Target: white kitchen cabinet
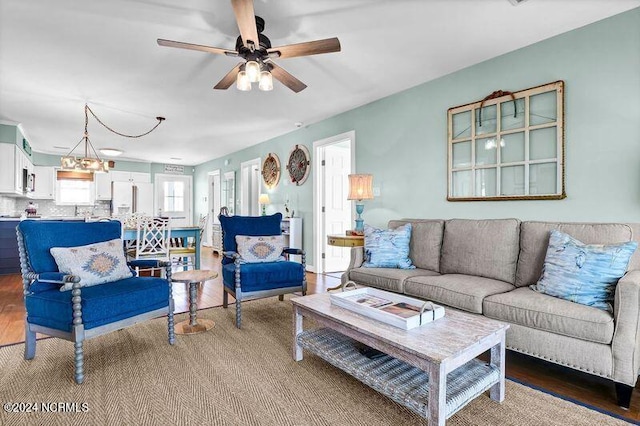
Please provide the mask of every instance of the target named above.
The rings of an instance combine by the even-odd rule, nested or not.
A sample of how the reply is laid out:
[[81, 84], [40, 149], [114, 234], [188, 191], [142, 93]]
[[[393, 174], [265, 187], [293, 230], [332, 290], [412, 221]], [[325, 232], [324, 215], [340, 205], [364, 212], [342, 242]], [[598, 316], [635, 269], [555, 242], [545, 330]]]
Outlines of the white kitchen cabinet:
[[23, 169], [27, 169], [27, 173], [33, 173], [33, 164], [26, 154], [17, 146], [13, 144], [4, 143], [0, 143], [0, 193], [12, 195], [26, 196], [23, 189]]
[[94, 173], [94, 180], [96, 192], [96, 201], [107, 201], [112, 199], [112, 189], [111, 191], [112, 176], [110, 175], [114, 172], [107, 173]]
[[50, 200], [54, 199], [55, 179], [56, 181], [55, 168], [50, 166], [34, 166], [35, 182], [35, 189], [31, 196], [31, 198], [39, 200]]
[[108, 174], [111, 176], [111, 181], [116, 182], [124, 182], [147, 183], [151, 183], [151, 178], [150, 173], [138, 172], [111, 171], [110, 171]]

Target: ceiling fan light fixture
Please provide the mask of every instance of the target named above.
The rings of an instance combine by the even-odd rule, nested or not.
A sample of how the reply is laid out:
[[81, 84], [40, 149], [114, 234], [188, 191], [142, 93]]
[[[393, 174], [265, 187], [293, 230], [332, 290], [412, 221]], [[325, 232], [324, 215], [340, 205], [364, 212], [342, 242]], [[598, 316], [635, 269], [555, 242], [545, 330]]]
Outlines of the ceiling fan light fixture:
[[258, 62], [256, 61], [251, 60], [246, 63], [245, 70], [249, 80], [252, 83], [258, 82], [260, 79], [260, 66]]
[[268, 71], [262, 71], [260, 74], [259, 89], [262, 91], [269, 91], [273, 90], [273, 78], [270, 72]]
[[238, 73], [237, 77], [236, 86], [238, 90], [243, 91], [250, 91], [251, 89], [251, 83], [247, 75], [247, 72], [243, 70]]

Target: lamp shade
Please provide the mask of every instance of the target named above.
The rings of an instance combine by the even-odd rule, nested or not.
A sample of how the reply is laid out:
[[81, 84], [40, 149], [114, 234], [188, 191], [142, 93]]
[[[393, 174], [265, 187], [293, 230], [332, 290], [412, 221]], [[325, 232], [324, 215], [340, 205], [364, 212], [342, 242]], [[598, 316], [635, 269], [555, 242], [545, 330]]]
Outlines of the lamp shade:
[[264, 193], [259, 195], [259, 204], [266, 205], [266, 204], [270, 204], [270, 200], [268, 194]]
[[373, 199], [373, 174], [348, 174], [349, 182], [349, 189], [348, 200], [358, 200]]

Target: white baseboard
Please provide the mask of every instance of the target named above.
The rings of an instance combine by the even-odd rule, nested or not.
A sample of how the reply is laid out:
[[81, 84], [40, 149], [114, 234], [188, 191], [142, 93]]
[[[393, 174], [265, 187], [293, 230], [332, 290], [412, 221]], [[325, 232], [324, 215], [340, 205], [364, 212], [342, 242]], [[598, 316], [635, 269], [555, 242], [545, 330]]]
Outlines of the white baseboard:
[[306, 271], [314, 273], [316, 273], [316, 269], [314, 265], [311, 265], [307, 264], [306, 267]]

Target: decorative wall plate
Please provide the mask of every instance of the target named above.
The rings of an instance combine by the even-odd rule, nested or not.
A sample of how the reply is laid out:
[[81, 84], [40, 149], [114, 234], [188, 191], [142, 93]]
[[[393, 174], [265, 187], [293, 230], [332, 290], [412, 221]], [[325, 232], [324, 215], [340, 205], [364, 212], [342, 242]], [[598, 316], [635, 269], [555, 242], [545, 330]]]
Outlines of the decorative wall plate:
[[286, 168], [289, 172], [291, 182], [301, 186], [306, 180], [310, 171], [310, 157], [308, 149], [303, 145], [295, 145], [293, 149], [291, 150]]
[[269, 189], [276, 187], [279, 182], [281, 174], [281, 165], [280, 161], [278, 157], [275, 153], [269, 153], [263, 162], [262, 167], [262, 175], [265, 186]]

